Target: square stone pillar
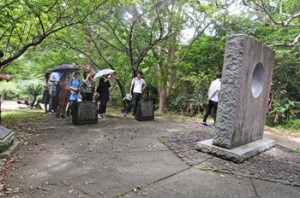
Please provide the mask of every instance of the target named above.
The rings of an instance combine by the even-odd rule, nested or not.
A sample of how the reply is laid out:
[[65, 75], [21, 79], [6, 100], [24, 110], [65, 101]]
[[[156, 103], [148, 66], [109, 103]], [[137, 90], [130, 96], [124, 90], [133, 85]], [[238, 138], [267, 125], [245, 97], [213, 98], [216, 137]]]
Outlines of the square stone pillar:
[[[268, 99], [270, 90], [274, 64], [275, 54], [271, 49], [259, 42], [245, 35], [232, 35], [227, 37], [221, 83], [221, 89], [219, 95], [219, 99], [215, 130], [215, 134], [212, 140], [201, 142], [197, 144], [197, 149], [206, 152], [210, 152], [215, 154], [237, 162], [241, 162], [246, 159], [275, 145], [275, 141], [264, 139], [263, 134], [267, 110]], [[237, 149], [240, 145], [241, 150]], [[229, 155], [225, 154], [228, 150]]]
[[270, 90], [275, 57], [275, 53], [270, 49], [261, 43], [247, 36], [239, 35], [232, 35], [227, 38], [222, 76], [222, 81], [221, 90], [219, 96], [219, 102], [216, 122], [215, 135], [213, 139], [213, 144], [219, 146], [227, 148], [232, 148], [252, 142], [263, 138], [263, 134], [267, 110], [268, 99]]

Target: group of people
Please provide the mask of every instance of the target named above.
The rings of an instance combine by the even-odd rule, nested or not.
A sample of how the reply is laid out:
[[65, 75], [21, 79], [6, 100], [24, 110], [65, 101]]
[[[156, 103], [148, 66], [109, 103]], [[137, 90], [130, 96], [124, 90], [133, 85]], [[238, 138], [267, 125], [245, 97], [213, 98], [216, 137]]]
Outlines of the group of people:
[[[111, 75], [104, 75], [99, 79], [99, 83], [97, 89], [93, 78], [94, 74], [90, 70], [86, 69], [83, 72], [84, 79], [82, 80], [79, 79], [80, 75], [80, 71], [75, 71], [71, 77], [70, 74], [63, 72], [59, 72], [45, 73], [44, 86], [45, 87], [42, 99], [42, 103], [44, 104], [45, 108], [45, 112], [55, 112], [55, 118], [66, 118], [66, 116], [72, 115], [72, 108], [75, 102], [77, 102], [79, 98], [79, 94], [81, 94], [82, 101], [93, 101], [94, 93], [97, 92], [98, 98], [97, 98], [100, 102], [98, 113], [98, 118], [102, 118], [105, 116], [106, 108], [107, 103], [109, 99], [109, 92], [110, 84], [109, 80]], [[49, 109], [47, 107], [49, 103]]]
[[[61, 72], [49, 72], [45, 73], [44, 86], [45, 87], [42, 99], [46, 113], [51, 112], [55, 112], [55, 118], [66, 118], [66, 116], [72, 115], [72, 108], [74, 103], [78, 101], [80, 93], [82, 101], [93, 101], [94, 95], [97, 95], [96, 101], [97, 99], [100, 103], [98, 111], [98, 118], [104, 118], [105, 116], [108, 100], [109, 102], [109, 90], [111, 86], [109, 81], [111, 77], [109, 74], [104, 75], [100, 78], [97, 87], [93, 77], [94, 73], [87, 69], [83, 71], [83, 78], [82, 82], [79, 78], [81, 72], [75, 71], [71, 78], [70, 74]], [[133, 114], [135, 114], [137, 105], [139, 101], [144, 90], [146, 89], [147, 85], [143, 78], [143, 73], [139, 70], [136, 77], [132, 79], [129, 93], [132, 97], [131, 101], [127, 107], [124, 112], [125, 117], [131, 110], [134, 106]]]

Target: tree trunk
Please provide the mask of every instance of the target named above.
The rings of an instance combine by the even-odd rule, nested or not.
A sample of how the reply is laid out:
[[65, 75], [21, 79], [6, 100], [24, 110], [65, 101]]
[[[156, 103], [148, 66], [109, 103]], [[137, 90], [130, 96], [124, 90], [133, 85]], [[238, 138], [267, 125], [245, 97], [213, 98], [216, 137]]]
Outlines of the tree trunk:
[[[160, 46], [158, 47], [158, 51], [157, 55], [160, 60], [160, 61], [157, 66], [158, 66], [158, 77], [160, 81], [158, 88], [159, 92], [159, 112], [164, 112], [168, 110], [168, 100], [170, 93], [172, 87], [175, 81], [175, 76], [176, 72], [173, 67], [173, 63], [175, 58], [175, 53], [176, 45], [175, 47], [174, 37], [171, 37], [169, 42], [168, 55], [168, 70], [167, 68], [163, 68], [162, 55], [162, 47]], [[163, 78], [165, 78], [166, 76], [167, 80]]]

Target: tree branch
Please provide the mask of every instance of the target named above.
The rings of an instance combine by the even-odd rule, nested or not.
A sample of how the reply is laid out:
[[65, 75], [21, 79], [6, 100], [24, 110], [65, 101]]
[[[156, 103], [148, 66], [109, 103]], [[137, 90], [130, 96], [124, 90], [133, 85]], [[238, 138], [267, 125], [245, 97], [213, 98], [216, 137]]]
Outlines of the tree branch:
[[203, 34], [206, 29], [210, 26], [210, 22], [209, 24], [205, 25], [203, 29], [199, 32], [198, 31], [198, 34], [196, 30], [191, 41], [188, 46], [188, 47], [180, 59], [179, 62], [180, 63], [184, 60], [191, 48], [194, 43], [200, 36], [201, 35]]
[[[56, 18], [55, 22], [51, 24], [47, 30], [44, 29], [42, 34], [37, 35], [33, 37], [32, 41], [26, 44], [20, 49], [19, 48], [15, 49], [16, 53], [9, 57], [5, 60], [2, 62], [0, 62], [0, 69], [4, 66], [20, 57], [21, 55], [25, 53], [28, 48], [39, 45], [41, 42], [45, 40], [48, 36], [57, 32], [67, 27], [76, 25], [77, 24], [84, 22], [88, 16], [98, 10], [100, 6], [101, 6], [107, 2], [109, 0], [104, 0], [104, 1], [96, 5], [91, 11], [87, 13], [82, 17], [77, 20], [73, 15], [77, 13], [76, 12], [72, 12], [72, 14], [65, 16], [62, 15], [64, 11], [63, 12], [59, 14], [58, 18]], [[58, 27], [56, 27], [57, 24], [63, 20], [64, 19], [69, 19], [63, 24]], [[12, 31], [11, 34], [12, 36]]]
[[291, 47], [296, 45], [296, 43], [297, 45], [300, 39], [300, 33], [294, 38], [293, 42], [286, 42], [276, 43], [268, 45], [270, 47], [278, 46], [282, 46]]

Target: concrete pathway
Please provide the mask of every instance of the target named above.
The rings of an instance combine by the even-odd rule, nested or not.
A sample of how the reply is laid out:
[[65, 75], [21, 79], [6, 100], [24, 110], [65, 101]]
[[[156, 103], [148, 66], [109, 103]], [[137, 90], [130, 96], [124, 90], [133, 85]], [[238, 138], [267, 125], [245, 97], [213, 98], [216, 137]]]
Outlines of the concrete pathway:
[[267, 181], [251, 177], [243, 177], [224, 173], [217, 170], [206, 170], [200, 165], [189, 165], [165, 145], [165, 140], [160, 137], [189, 133], [208, 133], [196, 123], [180, 123], [156, 118], [155, 121], [141, 122], [135, 121], [133, 117], [113, 116], [100, 120], [97, 125], [87, 125], [77, 126], [72, 124], [70, 118], [56, 120], [50, 115], [41, 123], [27, 123], [26, 128], [38, 126], [39, 130], [31, 133], [32, 139], [24, 141], [13, 164], [14, 168], [9, 172], [8, 181], [10, 192], [8, 197], [32, 198], [85, 197], [144, 197], [163, 198], [170, 197], [174, 198], [231, 197], [265, 197], [280, 198], [285, 197], [296, 198], [300, 197], [300, 187]]

